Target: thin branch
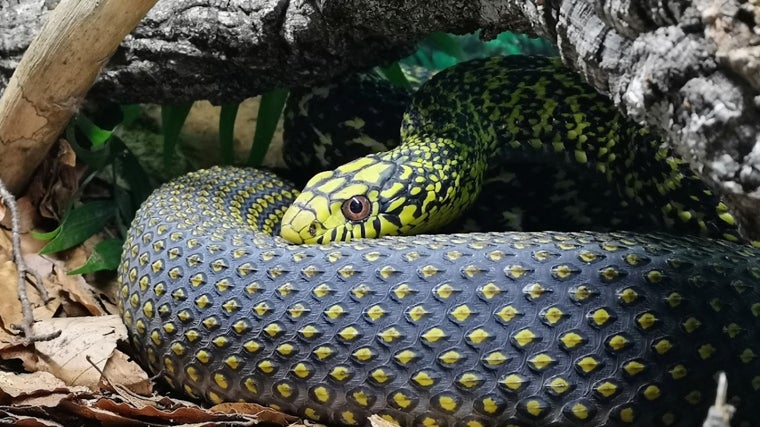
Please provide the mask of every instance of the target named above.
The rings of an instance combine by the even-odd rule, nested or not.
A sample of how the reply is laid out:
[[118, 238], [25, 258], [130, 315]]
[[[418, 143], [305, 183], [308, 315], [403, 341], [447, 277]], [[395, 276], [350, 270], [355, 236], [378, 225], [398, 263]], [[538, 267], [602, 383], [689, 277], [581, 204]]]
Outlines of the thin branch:
[[60, 330], [47, 334], [39, 335], [35, 335], [32, 328], [34, 321], [33, 311], [27, 293], [27, 279], [37, 289], [41, 296], [44, 303], [48, 303], [51, 299], [45, 287], [41, 275], [36, 271], [28, 268], [21, 251], [21, 244], [19, 226], [19, 213], [15, 198], [8, 190], [2, 180], [0, 180], [0, 198], [9, 210], [11, 216], [12, 232], [12, 259], [16, 266], [17, 270], [17, 286], [18, 298], [21, 303], [23, 317], [21, 325], [14, 324], [10, 326], [15, 329], [20, 331], [25, 338], [24, 345], [28, 345], [33, 342], [46, 341], [56, 338], [62, 334]]

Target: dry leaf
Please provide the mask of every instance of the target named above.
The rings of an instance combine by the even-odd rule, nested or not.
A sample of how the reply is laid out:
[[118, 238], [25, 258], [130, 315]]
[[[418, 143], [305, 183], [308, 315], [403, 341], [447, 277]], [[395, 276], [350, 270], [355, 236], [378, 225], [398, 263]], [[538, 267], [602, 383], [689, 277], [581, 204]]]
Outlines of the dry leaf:
[[50, 150], [47, 156], [30, 181], [26, 195], [30, 200], [32, 205], [38, 207], [39, 213], [42, 217], [59, 220], [60, 214], [68, 204], [79, 187], [80, 179], [86, 169], [82, 167], [76, 167], [76, 157], [69, 143], [65, 139], [60, 139], [56, 147]]
[[137, 408], [129, 404], [116, 402], [110, 399], [100, 399], [93, 407], [120, 415], [130, 419], [140, 419], [149, 424], [169, 424], [179, 426], [193, 425], [212, 426], [221, 424], [228, 425], [254, 425], [260, 422], [256, 415], [240, 414], [229, 414], [213, 412], [196, 405], [173, 407], [169, 409], [148, 406]]
[[62, 331], [61, 336], [53, 340], [39, 342], [35, 344], [37, 351], [41, 356], [35, 370], [42, 370], [53, 374], [69, 385], [82, 385], [94, 390], [98, 390], [101, 374], [108, 360], [113, 353], [118, 340], [126, 340], [127, 332], [120, 318], [114, 315], [106, 316], [70, 318], [56, 318], [34, 323], [33, 330], [35, 334], [47, 334], [58, 330]]
[[244, 414], [255, 415], [259, 421], [269, 423], [286, 426], [298, 420], [298, 418], [267, 407], [262, 406], [254, 403], [240, 402], [228, 402], [215, 405], [208, 410], [215, 412], [231, 414]]
[[[109, 384], [120, 385], [137, 394], [145, 396], [150, 396], [153, 391], [152, 383], [146, 372], [135, 362], [130, 359], [126, 354], [117, 349], [113, 353], [111, 357], [107, 362], [103, 371], [103, 375]], [[99, 388], [104, 389], [111, 389], [105, 383]]]
[[372, 427], [399, 427], [399, 425], [393, 422], [388, 421], [379, 416], [380, 415], [372, 414], [368, 419], [369, 422]]
[[[80, 275], [69, 275], [65, 273], [80, 267], [85, 264], [90, 255], [95, 244], [103, 238], [97, 237], [92, 237], [83, 244], [67, 252], [67, 257], [64, 262], [54, 261], [61, 268], [56, 271], [57, 277], [63, 288], [73, 302], [79, 304], [91, 315], [99, 316], [107, 314], [114, 314], [118, 313], [118, 307], [111, 301], [116, 301], [117, 285], [114, 280], [102, 286], [96, 287], [90, 284]], [[67, 314], [70, 314], [71, 307], [65, 307]]]
[[63, 427], [64, 425], [56, 422], [29, 416], [20, 416], [4, 411], [0, 407], [0, 418], [5, 423], [19, 427]]
[[45, 372], [25, 373], [19, 374], [8, 372], [0, 371], [0, 401], [4, 404], [9, 404], [20, 398], [36, 395], [40, 395], [40, 393], [49, 394], [58, 391], [68, 392], [68, 388], [61, 380], [50, 374]]
[[[24, 196], [16, 200], [17, 210], [18, 210], [19, 228], [19, 233], [27, 233], [32, 229], [38, 221], [39, 217], [36, 207], [29, 197]], [[4, 204], [0, 203], [0, 225], [8, 229], [12, 228], [12, 220], [11, 215], [5, 215]]]
[[[32, 306], [34, 317], [38, 320], [51, 318], [55, 313], [60, 305], [59, 294], [60, 286], [47, 275], [55, 270], [55, 264], [49, 260], [37, 254], [40, 246], [40, 242], [28, 235], [21, 235], [21, 247], [23, 256], [28, 268], [38, 272], [42, 277], [49, 296], [53, 299], [46, 304], [43, 304], [40, 294], [31, 284], [27, 284], [27, 295]], [[18, 299], [17, 284], [17, 271], [16, 266], [11, 260], [12, 246], [9, 233], [3, 230], [0, 234], [0, 288], [0, 295], [7, 295], [12, 297], [0, 299], [0, 322], [5, 329], [6, 333], [14, 334], [17, 332], [10, 329], [10, 325], [21, 323], [22, 317], [21, 303]]]

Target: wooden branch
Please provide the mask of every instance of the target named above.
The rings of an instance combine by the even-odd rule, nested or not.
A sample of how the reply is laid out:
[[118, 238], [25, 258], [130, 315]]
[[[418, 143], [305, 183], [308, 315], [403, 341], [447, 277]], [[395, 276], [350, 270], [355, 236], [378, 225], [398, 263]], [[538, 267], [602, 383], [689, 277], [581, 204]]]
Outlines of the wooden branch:
[[15, 70], [0, 101], [0, 178], [13, 193], [23, 189], [49, 149], [63, 131], [71, 116], [80, 105], [99, 72], [123, 39], [154, 4], [156, 0], [135, 0], [127, 2], [120, 0], [63, 0], [50, 15]]

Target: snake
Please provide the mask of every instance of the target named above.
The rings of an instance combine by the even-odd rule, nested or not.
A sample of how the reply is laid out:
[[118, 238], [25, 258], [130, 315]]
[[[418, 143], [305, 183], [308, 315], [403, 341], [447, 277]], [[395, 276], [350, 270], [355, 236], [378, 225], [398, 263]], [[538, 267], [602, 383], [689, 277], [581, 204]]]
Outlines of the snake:
[[[555, 59], [515, 56], [469, 61], [440, 72], [418, 90], [402, 118], [400, 146], [388, 152], [371, 154], [315, 176], [301, 192], [276, 174], [260, 169], [216, 167], [189, 173], [158, 188], [140, 207], [127, 233], [118, 275], [121, 315], [139, 359], [172, 388], [209, 403], [252, 401], [329, 425], [365, 425], [372, 413], [403, 426], [700, 425], [714, 396], [717, 372], [725, 371], [737, 423], [760, 424], [751, 402], [760, 399], [760, 249], [742, 241], [723, 202], [689, 172], [688, 167], [646, 132], [628, 124], [616, 110]], [[571, 173], [595, 174], [619, 189], [621, 199], [633, 208], [652, 212], [666, 232], [594, 231], [507, 231], [434, 234], [435, 230], [474, 204], [486, 204], [493, 194], [479, 194], [494, 161], [507, 157], [507, 150], [519, 161], [532, 156], [567, 166]]]

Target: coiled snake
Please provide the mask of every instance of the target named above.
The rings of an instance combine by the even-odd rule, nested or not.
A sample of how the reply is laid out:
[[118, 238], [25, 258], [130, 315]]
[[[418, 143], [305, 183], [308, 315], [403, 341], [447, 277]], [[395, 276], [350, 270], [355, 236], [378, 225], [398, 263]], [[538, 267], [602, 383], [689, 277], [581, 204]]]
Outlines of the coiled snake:
[[[191, 173], [161, 187], [141, 207], [129, 231], [120, 268], [122, 316], [143, 362], [176, 389], [211, 402], [242, 400], [260, 402], [328, 424], [362, 425], [373, 412], [404, 425], [698, 425], [713, 397], [716, 371], [726, 370], [739, 421], [760, 424], [760, 415], [751, 404], [760, 398], [760, 249], [727, 241], [738, 239], [730, 214], [715, 196], [700, 185], [683, 164], [641, 130], [629, 130], [618, 114], [553, 60], [509, 56], [465, 63], [443, 72], [422, 87], [404, 117], [402, 145], [390, 154], [372, 155], [313, 178], [288, 215], [283, 236], [320, 243], [295, 246], [276, 236], [280, 219], [298, 194], [279, 178], [267, 172], [219, 167]], [[662, 234], [578, 232], [512, 232], [426, 235], [356, 240], [377, 235], [428, 231], [451, 220], [474, 201], [494, 158], [530, 158], [532, 149], [549, 162], [560, 160], [572, 171], [593, 171], [620, 191], [620, 202], [673, 230], [684, 230], [723, 239]], [[485, 192], [478, 204], [495, 194]], [[348, 237], [350, 242], [325, 242]]]

